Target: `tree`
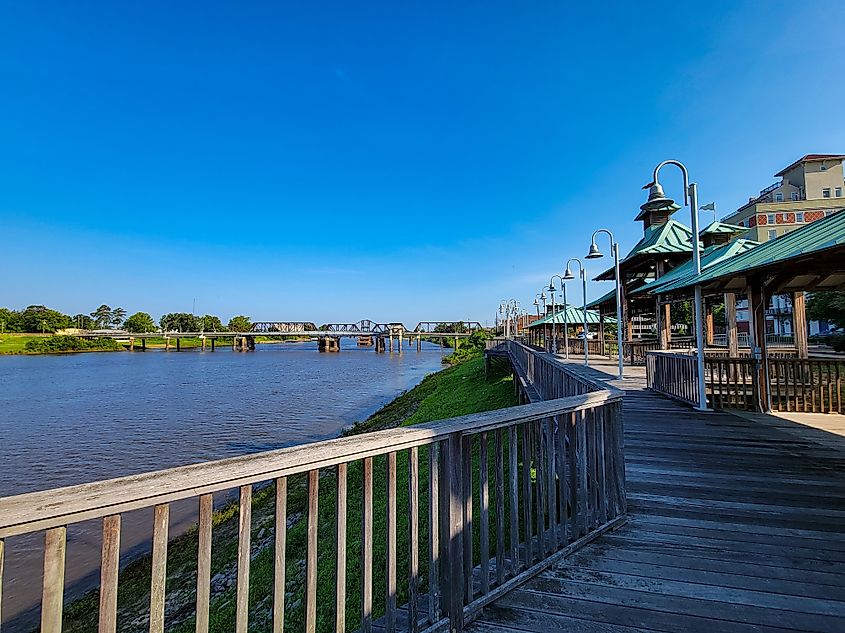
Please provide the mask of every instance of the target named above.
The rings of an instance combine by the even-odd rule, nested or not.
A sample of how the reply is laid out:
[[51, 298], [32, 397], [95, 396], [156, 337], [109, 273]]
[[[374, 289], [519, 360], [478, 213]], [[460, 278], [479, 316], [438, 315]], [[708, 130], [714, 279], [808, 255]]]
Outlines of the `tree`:
[[5, 308], [0, 308], [0, 333], [9, 332], [15, 332], [20, 331], [17, 329], [19, 318], [19, 312]]
[[126, 316], [126, 310], [121, 307], [117, 307], [111, 311], [111, 324], [118, 328], [122, 325]]
[[837, 291], [820, 291], [812, 294], [807, 302], [807, 314], [811, 320], [824, 321], [829, 321], [833, 323], [838, 327], [845, 327], [845, 292]]
[[215, 332], [224, 331], [225, 329], [219, 317], [211, 315], [204, 315], [200, 320], [201, 329], [205, 332]]
[[161, 317], [160, 322], [162, 330], [166, 332], [170, 331], [187, 332], [198, 332], [200, 329], [199, 319], [191, 313], [170, 313]]
[[98, 329], [103, 329], [108, 328], [111, 323], [112, 317], [112, 311], [109, 305], [103, 304], [90, 314], [93, 319]]
[[251, 328], [251, 321], [249, 316], [239, 315], [231, 318], [228, 324], [228, 330], [236, 332], [248, 332]]
[[45, 307], [41, 305], [28, 306], [28, 307], [18, 314], [16, 326], [17, 331], [26, 332], [55, 332], [56, 330], [73, 327], [73, 321], [71, 317], [60, 312]]
[[73, 317], [74, 326], [81, 329], [90, 330], [95, 329], [96, 324], [95, 323], [91, 316], [83, 314], [78, 314]]
[[155, 322], [149, 314], [144, 312], [137, 312], [127, 318], [123, 324], [126, 330], [133, 333], [144, 333], [155, 332], [157, 328]]

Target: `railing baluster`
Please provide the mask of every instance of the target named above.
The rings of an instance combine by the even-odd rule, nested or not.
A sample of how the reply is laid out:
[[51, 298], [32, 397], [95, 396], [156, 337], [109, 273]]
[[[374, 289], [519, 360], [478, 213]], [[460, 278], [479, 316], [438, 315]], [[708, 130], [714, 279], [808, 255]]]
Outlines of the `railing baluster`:
[[238, 523], [238, 551], [237, 574], [236, 603], [236, 633], [247, 633], [248, 628], [249, 592], [249, 584], [251, 553], [251, 519], [252, 497], [252, 485], [240, 486], [239, 518]]
[[596, 413], [596, 427], [595, 431], [597, 486], [598, 512], [598, 524], [603, 525], [607, 522], [608, 516], [608, 508], [607, 503], [608, 499], [606, 469], [605, 436], [605, 424], [606, 410], [604, 405], [600, 405], [595, 409]]
[[545, 457], [544, 431], [542, 420], [532, 423], [534, 454], [535, 489], [538, 544], [538, 560], [543, 560], [547, 553], [547, 548], [545, 534], [545, 520], [546, 480], [544, 471]]
[[280, 477], [275, 480], [275, 523], [274, 546], [274, 590], [273, 613], [273, 633], [282, 633], [284, 629], [285, 609], [286, 548], [287, 518], [287, 477]]
[[521, 431], [522, 451], [523, 462], [522, 460], [523, 523], [525, 556], [525, 569], [531, 568], [533, 556], [532, 552], [533, 548], [531, 497], [530, 468], [530, 423], [523, 423]]
[[3, 587], [3, 573], [4, 569], [5, 549], [5, 543], [4, 539], [0, 538], [0, 629], [2, 629], [2, 621]]
[[577, 478], [576, 519], [578, 527], [578, 536], [584, 536], [589, 529], [588, 507], [588, 465], [587, 426], [588, 420], [586, 411], [578, 411], [576, 421], [576, 452]]
[[362, 632], [367, 633], [372, 632], [372, 562], [373, 540], [373, 458], [369, 457], [363, 460], [363, 494], [361, 559], [362, 579]]
[[479, 460], [479, 485], [480, 525], [480, 554], [481, 594], [486, 595], [490, 591], [489, 580], [489, 540], [489, 473], [488, 434], [483, 432], [480, 439]]
[[409, 602], [408, 606], [409, 618], [409, 630], [414, 633], [418, 630], [418, 594], [419, 572], [419, 451], [418, 447], [412, 447], [409, 452], [409, 552]]
[[115, 633], [117, 625], [117, 598], [119, 571], [120, 545], [121, 519], [120, 514], [107, 516], [103, 520], [102, 534], [103, 538], [101, 556], [101, 576], [99, 606], [99, 618], [98, 629], [99, 633]]
[[397, 457], [396, 452], [389, 452], [387, 458], [387, 467], [386, 530], [387, 534], [386, 551], [386, 630], [390, 633], [394, 633], [396, 629], [396, 592], [396, 578], [397, 534], [396, 525], [397, 513], [396, 494], [397, 472]]
[[198, 547], [197, 564], [196, 603], [196, 616], [195, 627], [196, 633], [207, 633], [209, 626], [209, 613], [210, 591], [212, 534], [213, 496], [209, 494], [199, 496]]
[[60, 633], [62, 629], [63, 601], [65, 568], [66, 536], [66, 527], [57, 527], [45, 531], [45, 546], [43, 568], [43, 587], [41, 611], [41, 633]]
[[444, 485], [446, 502], [442, 508], [446, 518], [448, 541], [448, 555], [443, 559], [447, 562], [446, 569], [446, 591], [444, 595], [447, 599], [451, 633], [463, 631], [464, 582], [463, 578], [464, 508], [462, 477], [464, 466], [464, 460], [461, 433], [455, 432], [449, 436], [444, 462]]
[[463, 572], [464, 584], [464, 596], [467, 603], [471, 602], [474, 596], [473, 579], [473, 487], [472, 467], [473, 435], [464, 435], [463, 440], [462, 455], [463, 461], [462, 486], [464, 506], [463, 528], [462, 532], [464, 540], [463, 547], [463, 558], [464, 568]]
[[305, 629], [307, 633], [313, 633], [316, 629], [317, 597], [317, 566], [318, 562], [317, 555], [319, 504], [319, 469], [313, 469], [308, 472], [308, 498], [306, 568], [305, 595]]
[[515, 576], [519, 567], [519, 535], [518, 514], [519, 510], [518, 503], [518, 454], [517, 431], [516, 425], [509, 425], [508, 431], [509, 469], [509, 516], [510, 538], [510, 570], [511, 576]]
[[346, 581], [347, 519], [347, 474], [348, 466], [346, 462], [337, 465], [336, 475], [337, 479], [336, 504], [336, 565], [335, 612], [335, 633], [344, 633], [346, 616], [345, 610], [346, 598]]
[[494, 457], [495, 469], [496, 522], [496, 581], [498, 587], [504, 583], [505, 573], [504, 565], [505, 555], [505, 532], [504, 471], [503, 430], [498, 428], [495, 432], [495, 453]]
[[150, 619], [149, 626], [150, 633], [164, 633], [165, 600], [166, 580], [166, 569], [169, 527], [169, 504], [160, 504], [155, 506], [154, 513], [151, 573]]
[[557, 428], [556, 439], [556, 467], [558, 495], [558, 520], [559, 540], [561, 546], [568, 546], [567, 513], [566, 457], [566, 444], [565, 440], [567, 420], [566, 416], [555, 416], [554, 420]]
[[551, 540], [549, 547], [552, 552], [558, 550], [558, 533], [556, 525], [557, 505], [557, 488], [555, 484], [556, 473], [555, 444], [555, 419], [551, 417], [545, 419], [544, 423], [545, 431], [546, 451], [545, 476], [547, 497], [548, 524]]
[[439, 442], [434, 442], [429, 449], [429, 567], [428, 571], [429, 581], [429, 623], [433, 624], [439, 620], [440, 616], [440, 522], [439, 504], [440, 492], [439, 461], [440, 446]]

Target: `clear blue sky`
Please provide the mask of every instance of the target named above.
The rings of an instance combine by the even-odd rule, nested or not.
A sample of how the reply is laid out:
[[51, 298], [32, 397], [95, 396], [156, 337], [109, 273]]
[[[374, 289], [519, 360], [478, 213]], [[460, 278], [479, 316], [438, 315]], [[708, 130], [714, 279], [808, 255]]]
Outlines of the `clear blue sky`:
[[[834, 0], [806, 2], [614, 3], [513, 2], [379, 3], [194, 3], [4, 3], [0, 33], [0, 307], [43, 303], [70, 313], [91, 311], [101, 303], [149, 312], [192, 311], [229, 316], [242, 312], [256, 319], [358, 320], [491, 319], [500, 299], [516, 297], [526, 304], [570, 256], [585, 254], [592, 228], [608, 226], [628, 250], [642, 230], [633, 222], [655, 163], [672, 156], [686, 162], [700, 188], [702, 204], [714, 200], [722, 216], [772, 181], [776, 171], [808, 152], [844, 152], [845, 2]], [[667, 174], [667, 193], [680, 197], [679, 179]], [[609, 290], [608, 284], [592, 284], [591, 296]], [[603, 262], [590, 262], [588, 273], [597, 273]]]

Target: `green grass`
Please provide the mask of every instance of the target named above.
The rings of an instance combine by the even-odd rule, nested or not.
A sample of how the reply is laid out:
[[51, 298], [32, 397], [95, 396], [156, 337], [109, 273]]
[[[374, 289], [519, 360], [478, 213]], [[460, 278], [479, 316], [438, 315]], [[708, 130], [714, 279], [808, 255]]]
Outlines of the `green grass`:
[[[397, 398], [365, 421], [347, 430], [346, 435], [421, 423], [515, 405], [511, 377], [503, 373], [485, 380], [483, 358], [477, 357], [424, 378], [421, 384]], [[255, 490], [253, 501], [252, 547], [253, 557], [250, 575], [250, 630], [270, 631], [272, 618], [274, 485]], [[288, 480], [288, 528], [286, 572], [286, 631], [303, 631], [303, 588], [306, 528], [303, 512], [307, 496], [306, 476], [293, 476]], [[195, 530], [171, 542], [168, 553], [167, 630], [179, 633], [194, 631], [197, 535]], [[318, 631], [332, 631], [334, 625], [336, 477], [334, 469], [321, 470], [319, 504], [318, 547]], [[348, 471], [347, 553], [347, 625], [349, 630], [358, 629], [360, 613], [360, 574], [362, 487], [362, 463], [352, 462]], [[121, 574], [119, 597], [120, 631], [145, 630], [149, 593], [150, 558], [145, 557], [127, 566]], [[384, 610], [387, 458], [374, 458], [374, 506], [373, 601], [376, 618]], [[397, 462], [398, 605], [407, 600], [408, 530], [408, 451], [399, 452]], [[215, 514], [212, 555], [212, 577], [235, 570], [237, 551], [237, 505], [233, 503]], [[95, 590], [66, 606], [64, 629], [70, 632], [96, 630], [99, 591]], [[235, 625], [235, 586], [221, 588], [212, 583], [211, 632], [232, 631]], [[420, 449], [420, 535], [421, 591], [427, 586], [427, 522], [428, 450]]]
[[18, 354], [23, 353], [27, 342], [40, 337], [11, 334], [0, 334], [0, 354]]
[[72, 336], [54, 335], [47, 336], [31, 335], [14, 335], [6, 334], [0, 336], [0, 354], [40, 354], [95, 351], [118, 351], [124, 348], [115, 341], [107, 338], [95, 339], [84, 339]]

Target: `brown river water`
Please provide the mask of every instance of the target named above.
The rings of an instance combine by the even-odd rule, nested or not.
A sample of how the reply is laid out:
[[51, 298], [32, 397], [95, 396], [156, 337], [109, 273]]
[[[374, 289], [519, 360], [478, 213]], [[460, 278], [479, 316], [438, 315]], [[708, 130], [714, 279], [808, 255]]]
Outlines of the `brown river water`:
[[[421, 352], [406, 347], [403, 354], [376, 354], [372, 348], [358, 348], [353, 340], [344, 339], [341, 353], [318, 353], [315, 343], [260, 344], [255, 352], [241, 353], [222, 346], [215, 351], [96, 353], [44, 356], [0, 356], [0, 497], [20, 494], [273, 449], [334, 437], [346, 426], [364, 418], [441, 367], [442, 349], [426, 342]], [[43, 533], [7, 539], [5, 568], [2, 579], [2, 632], [7, 633], [37, 628], [40, 598]], [[66, 601], [98, 584], [101, 521], [69, 526], [66, 573]], [[148, 550], [152, 511], [138, 511], [124, 518], [121, 548], [123, 562]], [[196, 522], [196, 502], [174, 503], [171, 509], [171, 536], [179, 535]]]

